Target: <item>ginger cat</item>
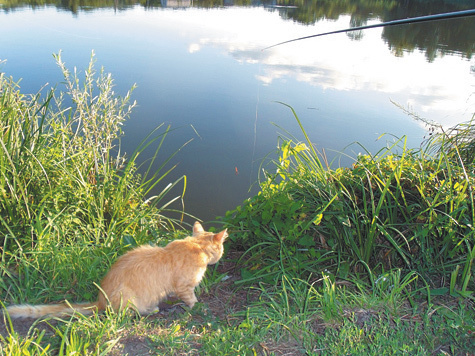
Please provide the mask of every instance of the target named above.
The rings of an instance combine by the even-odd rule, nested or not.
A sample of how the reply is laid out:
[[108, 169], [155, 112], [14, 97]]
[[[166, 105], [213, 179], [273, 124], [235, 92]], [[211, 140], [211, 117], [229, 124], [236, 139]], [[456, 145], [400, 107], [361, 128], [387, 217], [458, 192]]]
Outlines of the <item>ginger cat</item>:
[[226, 229], [216, 234], [205, 231], [199, 222], [195, 222], [192, 235], [180, 240], [173, 241], [163, 248], [144, 245], [128, 252], [119, 258], [114, 264], [101, 282], [101, 290], [97, 301], [93, 303], [76, 304], [28, 305], [13, 305], [6, 308], [11, 318], [38, 318], [44, 316], [59, 316], [72, 315], [75, 311], [87, 315], [91, 314], [96, 311], [104, 311], [109, 302], [114, 310], [122, 309], [128, 306], [134, 308], [141, 314], [148, 314], [156, 309], [160, 301], [171, 295], [175, 295], [192, 308], [197, 301], [193, 290], [201, 281], [208, 265], [216, 264], [223, 254], [223, 243], [228, 235]]

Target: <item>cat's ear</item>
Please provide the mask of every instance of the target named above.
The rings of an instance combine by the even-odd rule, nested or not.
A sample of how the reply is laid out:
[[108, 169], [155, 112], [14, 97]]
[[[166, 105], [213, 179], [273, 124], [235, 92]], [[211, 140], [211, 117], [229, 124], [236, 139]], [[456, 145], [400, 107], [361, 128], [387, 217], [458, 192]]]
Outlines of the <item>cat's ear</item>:
[[224, 241], [228, 236], [227, 229], [224, 230], [218, 233], [213, 236], [213, 240], [215, 243], [222, 244]]
[[194, 223], [193, 230], [193, 236], [195, 236], [204, 232], [204, 230], [201, 224], [197, 221]]

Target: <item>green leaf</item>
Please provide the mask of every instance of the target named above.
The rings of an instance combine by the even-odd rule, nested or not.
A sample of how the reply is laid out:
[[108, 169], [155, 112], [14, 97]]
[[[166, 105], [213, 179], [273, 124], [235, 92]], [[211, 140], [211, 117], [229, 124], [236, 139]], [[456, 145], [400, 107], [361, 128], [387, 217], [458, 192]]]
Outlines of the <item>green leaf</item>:
[[436, 296], [445, 295], [449, 293], [449, 288], [445, 287], [441, 287], [443, 288], [438, 288], [432, 289], [431, 288], [430, 293], [432, 296]]
[[134, 237], [130, 235], [124, 235], [122, 238], [122, 244], [125, 246], [129, 246], [136, 247], [137, 245], [137, 243]]
[[307, 247], [314, 246], [315, 244], [313, 237], [309, 235], [305, 235], [301, 237], [298, 242], [299, 245]]
[[249, 269], [241, 268], [241, 276], [242, 280], [246, 280], [251, 278], [255, 276], [254, 275], [251, 271], [247, 270]]

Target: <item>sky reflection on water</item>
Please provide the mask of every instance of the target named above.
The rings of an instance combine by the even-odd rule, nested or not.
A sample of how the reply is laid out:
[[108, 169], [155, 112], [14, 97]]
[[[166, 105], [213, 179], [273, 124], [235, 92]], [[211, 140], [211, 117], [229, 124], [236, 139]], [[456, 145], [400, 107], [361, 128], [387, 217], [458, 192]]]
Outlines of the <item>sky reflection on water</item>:
[[[278, 134], [287, 130], [301, 139], [298, 127], [289, 110], [275, 101], [281, 101], [293, 106], [315, 144], [333, 157], [332, 150], [340, 151], [350, 143], [358, 141], [375, 153], [386, 141], [376, 141], [381, 134], [408, 135], [409, 145], [417, 147], [425, 133], [421, 125], [404, 114], [391, 100], [427, 118], [449, 126], [470, 119], [475, 111], [475, 88], [474, 59], [467, 59], [456, 53], [437, 58], [430, 64], [423, 52], [417, 51], [396, 57], [382, 38], [382, 29], [365, 30], [358, 42], [343, 33], [284, 45], [263, 51], [265, 47], [281, 41], [311, 34], [349, 27], [350, 16], [340, 16], [338, 20], [321, 21], [310, 27], [281, 18], [278, 12], [262, 8], [176, 9], [147, 9], [137, 6], [123, 11], [101, 9], [73, 14], [50, 7], [33, 10], [24, 8], [10, 13], [0, 13], [0, 59], [7, 59], [0, 69], [17, 79], [23, 78], [21, 85], [24, 92], [35, 92], [46, 83], [55, 84], [63, 79], [50, 54], [61, 51], [68, 66], [83, 69], [88, 62], [92, 49], [96, 54], [97, 62], [116, 78], [117, 92], [123, 95], [136, 82], [138, 86], [133, 96], [139, 105], [125, 128], [126, 135], [122, 142], [126, 152], [131, 152], [142, 138], [158, 124], [165, 122], [180, 128], [169, 135], [163, 155], [171, 153], [192, 137], [192, 142], [178, 154], [174, 163], [179, 163], [172, 178], [185, 174], [189, 177], [185, 210], [207, 221], [234, 207], [249, 195], [248, 189], [255, 180], [261, 159], [276, 147]], [[356, 144], [347, 153], [363, 151]], [[352, 161], [343, 157], [342, 164], [348, 164]]]

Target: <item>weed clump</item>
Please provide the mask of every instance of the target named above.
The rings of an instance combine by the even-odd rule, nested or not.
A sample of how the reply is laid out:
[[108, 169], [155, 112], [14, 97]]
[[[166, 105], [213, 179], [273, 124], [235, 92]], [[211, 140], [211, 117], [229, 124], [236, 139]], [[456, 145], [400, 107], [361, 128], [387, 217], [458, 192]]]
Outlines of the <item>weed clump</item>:
[[[236, 241], [246, 253], [247, 265], [243, 270], [243, 278], [249, 280], [279, 281], [281, 275], [294, 271], [301, 279], [313, 274], [319, 276], [324, 269], [344, 279], [356, 274], [363, 278], [397, 268], [416, 272], [433, 282], [432, 287], [441, 287], [440, 280], [449, 275], [460, 294], [469, 295], [468, 283], [471, 277], [475, 255], [475, 215], [473, 191], [475, 184], [473, 146], [474, 125], [471, 123], [450, 131], [435, 134], [418, 149], [407, 148], [405, 137], [399, 139], [390, 146], [374, 154], [367, 153], [358, 156], [351, 168], [326, 168], [303, 129], [307, 142], [303, 143], [285, 139], [278, 146], [279, 157], [271, 166], [275, 169], [266, 171], [260, 183], [260, 192], [226, 215], [224, 219], [229, 226], [242, 231]], [[301, 123], [294, 111], [296, 120]]]

